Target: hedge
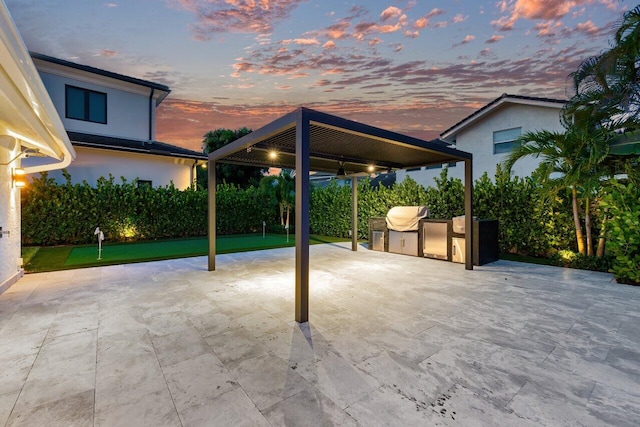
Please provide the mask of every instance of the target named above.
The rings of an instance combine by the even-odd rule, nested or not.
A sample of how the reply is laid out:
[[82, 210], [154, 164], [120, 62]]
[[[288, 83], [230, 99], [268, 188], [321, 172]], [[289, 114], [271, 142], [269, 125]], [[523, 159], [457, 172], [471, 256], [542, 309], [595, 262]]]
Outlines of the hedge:
[[640, 285], [640, 189], [630, 183], [626, 185], [620, 184], [612, 184], [612, 189], [606, 194], [602, 203], [602, 208], [608, 210], [608, 219], [606, 223], [606, 227], [608, 234], [608, 250], [614, 254], [613, 266], [611, 270], [620, 282], [636, 285]]
[[[207, 191], [191, 189], [180, 191], [172, 185], [160, 188], [138, 187], [137, 182], [117, 181], [112, 177], [99, 179], [95, 188], [85, 183], [72, 185], [69, 175], [65, 172], [67, 183], [59, 185], [45, 173], [22, 192], [22, 238], [24, 246], [93, 243], [95, 226], [100, 226], [109, 241], [174, 238], [202, 236], [207, 235]], [[494, 181], [485, 174], [474, 183], [474, 214], [482, 218], [499, 220], [499, 244], [501, 252], [550, 258], [560, 263], [597, 269], [608, 268], [612, 261], [564, 257], [566, 250], [576, 250], [569, 193], [547, 198], [533, 177], [512, 178], [498, 167]], [[369, 217], [383, 217], [391, 207], [401, 205], [427, 205], [433, 218], [450, 218], [464, 213], [464, 190], [461, 180], [448, 177], [446, 167], [435, 181], [435, 186], [426, 189], [409, 178], [389, 188], [383, 186], [373, 187], [367, 178], [358, 183], [358, 238], [367, 239]], [[608, 251], [614, 257], [612, 270], [620, 281], [640, 284], [640, 191], [632, 185], [613, 184], [592, 216], [593, 235], [598, 236], [603, 223], [607, 224]], [[220, 184], [217, 188], [217, 233], [222, 234], [259, 233], [265, 220], [269, 232], [283, 232], [271, 185], [241, 189], [231, 184]], [[351, 188], [332, 180], [326, 187], [311, 187], [310, 231], [315, 234], [348, 238], [351, 228]], [[602, 221], [606, 208], [608, 221]]]
[[[122, 241], [203, 236], [207, 235], [207, 192], [190, 189], [180, 191], [172, 185], [164, 187], [151, 188], [147, 186], [138, 187], [137, 182], [127, 182], [123, 177], [118, 184], [111, 174], [108, 179], [100, 178], [94, 188], [86, 183], [72, 185], [68, 173], [66, 184], [59, 185], [44, 173], [33, 181], [22, 193], [22, 240], [24, 245], [48, 245], [89, 243], [95, 240], [93, 232], [98, 225], [110, 241]], [[220, 184], [217, 193], [218, 232], [223, 235], [261, 231], [263, 221], [270, 225], [270, 230], [277, 228], [277, 211], [263, 202], [267, 196], [251, 186], [248, 190], [242, 190], [232, 185]]]

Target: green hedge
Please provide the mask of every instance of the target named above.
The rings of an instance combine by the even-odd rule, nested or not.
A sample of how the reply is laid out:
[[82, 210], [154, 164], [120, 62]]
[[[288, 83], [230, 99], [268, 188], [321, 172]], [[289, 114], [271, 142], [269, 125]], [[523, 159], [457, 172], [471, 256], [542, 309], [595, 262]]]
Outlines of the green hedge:
[[[113, 177], [99, 179], [95, 188], [85, 183], [72, 185], [68, 173], [66, 184], [59, 185], [45, 173], [22, 192], [22, 237], [24, 245], [82, 244], [95, 241], [93, 230], [99, 225], [109, 241], [120, 241], [203, 236], [207, 234], [207, 191], [190, 189], [181, 191], [172, 186], [160, 188], [138, 187], [136, 182], [115, 182]], [[632, 185], [614, 184], [592, 216], [593, 235], [598, 236], [605, 208], [608, 212], [607, 229], [609, 259], [592, 260], [565, 256], [567, 250], [576, 251], [569, 193], [547, 199], [534, 178], [512, 178], [498, 167], [494, 181], [485, 174], [474, 183], [475, 216], [499, 220], [499, 243], [501, 252], [552, 258], [559, 264], [581, 266], [597, 269], [607, 268], [613, 262], [612, 270], [621, 282], [640, 284], [640, 191]], [[359, 239], [367, 239], [369, 218], [385, 216], [391, 207], [401, 205], [427, 205], [433, 218], [449, 218], [464, 213], [464, 189], [461, 180], [448, 177], [444, 168], [433, 187], [425, 188], [409, 178], [391, 188], [382, 186], [372, 187], [368, 178], [358, 182]], [[229, 184], [220, 184], [217, 188], [217, 230], [220, 235], [259, 232], [265, 220], [269, 232], [282, 232], [272, 186], [249, 187], [245, 190]], [[332, 181], [325, 187], [314, 186], [311, 191], [310, 231], [315, 234], [348, 238], [351, 227], [351, 188]]]
[[603, 209], [608, 209], [609, 218], [606, 227], [608, 234], [608, 249], [614, 256], [612, 271], [620, 282], [636, 285], [640, 285], [640, 189], [630, 183], [626, 185], [620, 184], [612, 184], [612, 189], [606, 194], [602, 203]]
[[[499, 243], [501, 252], [538, 256], [547, 256], [552, 249], [573, 248], [572, 227], [570, 208], [563, 199], [547, 200], [541, 196], [533, 178], [511, 178], [498, 167], [494, 183], [486, 174], [474, 183], [474, 215], [483, 219], [499, 219]], [[359, 238], [366, 239], [368, 234], [368, 220], [372, 217], [384, 217], [391, 207], [402, 205], [428, 205], [431, 218], [450, 218], [464, 213], [464, 187], [461, 180], [448, 177], [446, 167], [435, 181], [435, 186], [426, 189], [409, 178], [391, 188], [370, 186], [369, 179], [359, 182], [358, 206]], [[340, 186], [334, 181], [327, 186], [314, 188], [311, 195], [311, 209], [310, 220], [312, 233], [342, 237], [348, 237], [351, 226], [351, 189], [347, 186]]]
[[[24, 245], [47, 245], [88, 243], [95, 240], [93, 233], [96, 226], [100, 226], [109, 241], [122, 241], [203, 236], [207, 235], [207, 192], [190, 189], [181, 191], [172, 186], [153, 188], [143, 186], [138, 189], [137, 182], [127, 182], [124, 178], [117, 184], [113, 177], [99, 179], [95, 188], [85, 183], [72, 185], [67, 173], [67, 184], [59, 185], [45, 173], [33, 180], [29, 187], [22, 191], [22, 240]], [[255, 188], [242, 190], [232, 185], [221, 184], [218, 188], [217, 196], [218, 216], [218, 233], [223, 234], [247, 233], [261, 231], [263, 219], [270, 225], [270, 230], [277, 228], [277, 211], [262, 201], [267, 197]]]

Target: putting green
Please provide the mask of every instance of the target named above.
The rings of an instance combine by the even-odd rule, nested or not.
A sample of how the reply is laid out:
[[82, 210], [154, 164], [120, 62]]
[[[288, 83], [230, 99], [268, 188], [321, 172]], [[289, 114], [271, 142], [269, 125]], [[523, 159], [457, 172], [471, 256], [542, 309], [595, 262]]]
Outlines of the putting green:
[[[120, 262], [126, 262], [208, 255], [208, 241], [205, 237], [196, 239], [176, 240], [123, 244], [103, 245], [101, 260], [97, 260], [98, 252], [97, 246], [86, 246], [73, 248], [63, 265], [69, 267], [87, 265], [112, 264]], [[295, 246], [295, 236], [291, 234], [287, 243], [286, 235], [268, 234], [264, 238], [260, 235], [243, 235], [219, 236], [216, 240], [216, 250], [218, 254], [266, 249], [291, 246]], [[345, 240], [328, 238], [321, 236], [311, 236], [310, 241], [313, 244]]]

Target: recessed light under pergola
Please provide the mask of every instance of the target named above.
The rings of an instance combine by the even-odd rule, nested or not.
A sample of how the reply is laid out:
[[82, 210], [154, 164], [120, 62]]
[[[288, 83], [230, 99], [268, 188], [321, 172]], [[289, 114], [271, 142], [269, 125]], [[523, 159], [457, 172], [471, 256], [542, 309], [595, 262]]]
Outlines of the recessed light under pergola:
[[[339, 173], [352, 178], [352, 250], [357, 250], [357, 177], [373, 173], [462, 161], [465, 165], [465, 225], [467, 230], [472, 230], [472, 154], [449, 147], [438, 141], [426, 141], [306, 108], [300, 107], [294, 111], [251, 133], [209, 154], [209, 247], [208, 270], [215, 271], [216, 241], [216, 187], [215, 164], [219, 162], [262, 167], [278, 167], [296, 170], [295, 253], [295, 320], [301, 323], [309, 320], [309, 215], [310, 197], [309, 171]], [[466, 246], [465, 269], [473, 270], [472, 241], [472, 232], [465, 234]]]

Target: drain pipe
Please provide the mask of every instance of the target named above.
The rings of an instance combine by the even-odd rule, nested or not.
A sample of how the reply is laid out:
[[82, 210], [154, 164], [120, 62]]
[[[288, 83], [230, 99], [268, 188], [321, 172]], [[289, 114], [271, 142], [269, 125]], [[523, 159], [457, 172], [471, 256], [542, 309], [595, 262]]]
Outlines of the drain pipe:
[[151, 88], [151, 90], [149, 98], [149, 121], [148, 136], [148, 140], [151, 141], [153, 140], [152, 136], [153, 132], [153, 98], [155, 90], [154, 88]]

